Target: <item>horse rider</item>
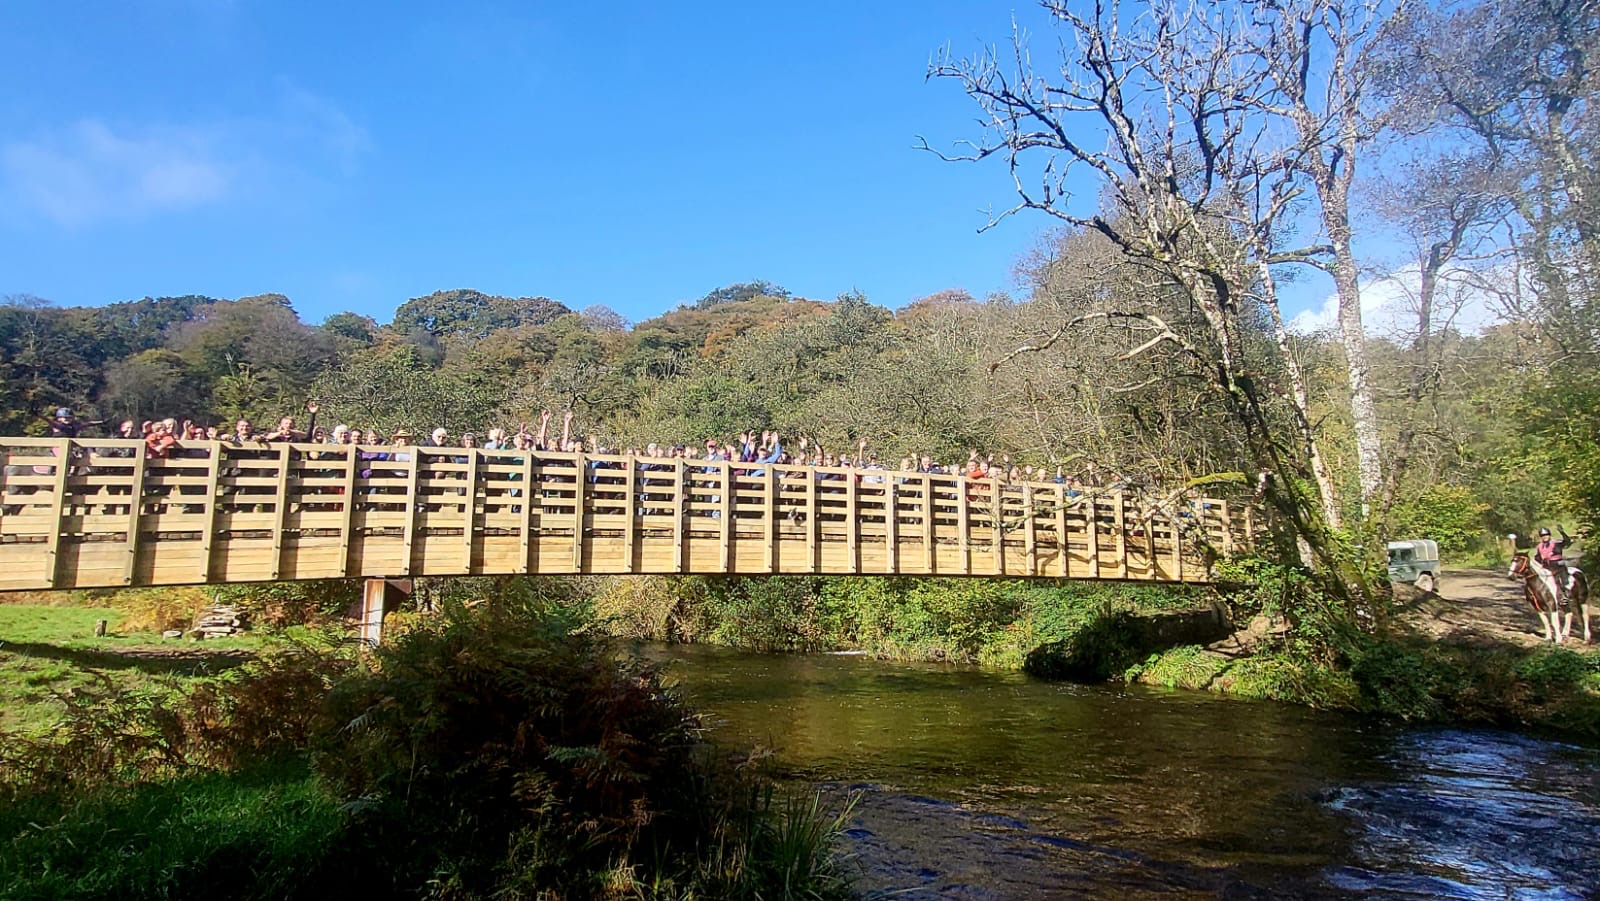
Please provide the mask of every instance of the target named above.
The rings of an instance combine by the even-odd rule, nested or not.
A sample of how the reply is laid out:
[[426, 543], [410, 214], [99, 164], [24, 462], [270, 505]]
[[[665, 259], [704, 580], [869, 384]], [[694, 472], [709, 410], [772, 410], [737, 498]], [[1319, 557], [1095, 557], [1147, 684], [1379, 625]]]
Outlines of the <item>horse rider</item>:
[[1558, 602], [1565, 604], [1567, 593], [1571, 587], [1571, 576], [1563, 559], [1564, 547], [1572, 541], [1562, 526], [1558, 525], [1559, 539], [1553, 539], [1549, 528], [1541, 528], [1539, 533], [1540, 539], [1534, 551], [1534, 560], [1548, 575], [1549, 581], [1557, 590], [1553, 593]]

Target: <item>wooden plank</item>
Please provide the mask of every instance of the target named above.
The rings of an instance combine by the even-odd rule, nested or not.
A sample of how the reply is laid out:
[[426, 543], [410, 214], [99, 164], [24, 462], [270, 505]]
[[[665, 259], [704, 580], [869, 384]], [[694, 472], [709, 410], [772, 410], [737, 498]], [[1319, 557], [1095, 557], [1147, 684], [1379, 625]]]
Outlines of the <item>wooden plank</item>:
[[1070, 576], [1070, 563], [1068, 529], [1066, 487], [1063, 483], [1055, 487], [1056, 511], [1056, 519], [1055, 523], [1058, 552], [1058, 570], [1057, 575], [1064, 578]]
[[845, 473], [846, 493], [845, 516], [848, 567], [852, 571], [860, 571], [860, 555], [859, 551], [861, 524], [859, 509], [858, 486], [856, 476], [852, 473]]
[[897, 574], [899, 570], [898, 563], [898, 521], [899, 517], [898, 502], [898, 481], [892, 476], [884, 476], [883, 492], [885, 515], [885, 546], [886, 552], [885, 571], [890, 574]]
[[520, 557], [518, 572], [525, 574], [531, 572], [533, 552], [536, 546], [532, 540], [532, 528], [534, 489], [536, 473], [534, 452], [527, 450], [523, 459], [521, 491], [522, 510], [518, 526]]
[[677, 573], [684, 572], [686, 526], [685, 521], [685, 510], [687, 490], [685, 475], [686, 471], [684, 462], [681, 458], [675, 460], [673, 509], [674, 513], [672, 530], [673, 544], [672, 572]]
[[778, 550], [779, 546], [778, 531], [778, 516], [776, 503], [777, 491], [777, 474], [774, 467], [769, 465], [763, 472], [763, 515], [762, 526], [765, 536], [764, 563], [764, 572], [773, 573], [778, 572]]
[[412, 563], [412, 553], [415, 538], [417, 517], [421, 506], [418, 486], [421, 467], [421, 450], [412, 446], [407, 454], [406, 487], [404, 496], [405, 514], [402, 537], [401, 562], [402, 570], [387, 574], [395, 576], [411, 575]]
[[208, 442], [210, 452], [210, 464], [207, 474], [205, 493], [205, 514], [200, 541], [200, 565], [198, 582], [205, 583], [210, 581], [213, 544], [217, 529], [217, 517], [219, 501], [218, 486], [226, 455], [225, 449], [221, 442]]
[[353, 444], [347, 451], [343, 490], [344, 494], [344, 504], [341, 513], [339, 532], [339, 546], [340, 574], [350, 576], [350, 549], [354, 528], [354, 518], [358, 502], [357, 495], [359, 472], [359, 453]]
[[1183, 581], [1183, 563], [1182, 542], [1179, 527], [1179, 516], [1169, 516], [1169, 531], [1171, 538], [1173, 556], [1171, 578], [1177, 581]]
[[720, 519], [720, 568], [723, 573], [731, 572], [731, 544], [733, 533], [733, 508], [731, 496], [731, 468], [726, 461], [718, 462], [720, 487], [718, 515]]
[[578, 454], [575, 459], [575, 477], [573, 501], [573, 535], [571, 565], [571, 573], [583, 573], [583, 559], [585, 536], [586, 507], [589, 501], [587, 486], [587, 471], [584, 454]]
[[[1234, 542], [1231, 518], [1227, 499], [1223, 499], [1220, 503], [1220, 513], [1223, 527], [1222, 534], [1222, 549], [1224, 557], [1232, 557], [1234, 549]], [[1203, 530], [1205, 521], [1202, 517], [1201, 522]]]
[[804, 571], [811, 572], [820, 572], [820, 563], [818, 555], [818, 485], [814, 472], [804, 471], [807, 482], [806, 507], [806, 523], [807, 565]]
[[924, 561], [924, 571], [930, 575], [934, 573], [936, 566], [935, 543], [935, 510], [933, 501], [932, 478], [927, 474], [922, 474], [920, 480], [922, 495], [920, 504], [924, 541], [923, 547]]
[[624, 498], [625, 522], [623, 532], [623, 570], [629, 573], [636, 572], [635, 546], [637, 539], [637, 525], [640, 507], [637, 502], [637, 480], [636, 457], [628, 456], [625, 461]]
[[1088, 551], [1090, 562], [1090, 578], [1100, 578], [1099, 515], [1099, 496], [1097, 490], [1091, 490], [1087, 496]]
[[1115, 493], [1114, 512], [1116, 534], [1117, 574], [1118, 578], [1127, 578], [1129, 570], [1126, 526], [1125, 493], [1119, 490]]
[[270, 566], [270, 579], [276, 579], [281, 571], [282, 549], [282, 540], [285, 529], [289, 503], [289, 495], [288, 490], [290, 474], [292, 447], [287, 443], [279, 444], [278, 461], [278, 469], [276, 474], [272, 534], [272, 554]]
[[55, 443], [54, 456], [53, 484], [49, 518], [52, 524], [47, 535], [45, 577], [49, 586], [56, 587], [58, 582], [57, 569], [58, 556], [64, 523], [66, 490], [71, 461], [72, 439], [58, 439]]
[[969, 496], [969, 480], [961, 476], [956, 482], [958, 505], [957, 523], [959, 531], [959, 554], [961, 574], [971, 574], [970, 535], [971, 526]]
[[993, 574], [1003, 576], [1006, 572], [1006, 565], [1004, 547], [1004, 520], [1003, 493], [1001, 479], [991, 476], [992, 526], [992, 540]]
[[1023, 487], [1023, 508], [1025, 535], [1024, 533], [1027, 573], [1029, 577], [1039, 575], [1037, 556], [1036, 513], [1034, 505], [1033, 485], [1025, 483]]
[[466, 492], [463, 513], [462, 533], [463, 572], [470, 574], [472, 570], [473, 553], [475, 546], [475, 533], [476, 511], [479, 483], [478, 467], [481, 450], [475, 447], [468, 449]]
[[129, 508], [127, 519], [127, 551], [122, 581], [126, 585], [133, 585], [139, 550], [139, 532], [142, 510], [142, 498], [144, 477], [146, 466], [144, 448], [137, 449], [132, 459], [133, 467]]

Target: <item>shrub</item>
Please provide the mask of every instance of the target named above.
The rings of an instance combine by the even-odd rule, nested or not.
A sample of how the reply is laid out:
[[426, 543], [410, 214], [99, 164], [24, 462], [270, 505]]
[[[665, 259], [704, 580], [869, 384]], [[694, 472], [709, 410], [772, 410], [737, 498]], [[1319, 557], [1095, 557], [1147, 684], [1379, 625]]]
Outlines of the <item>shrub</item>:
[[1181, 688], [1194, 690], [1206, 688], [1230, 666], [1231, 661], [1221, 655], [1208, 652], [1197, 644], [1173, 648], [1150, 656], [1144, 664], [1130, 669], [1124, 675], [1128, 680], [1170, 688]]

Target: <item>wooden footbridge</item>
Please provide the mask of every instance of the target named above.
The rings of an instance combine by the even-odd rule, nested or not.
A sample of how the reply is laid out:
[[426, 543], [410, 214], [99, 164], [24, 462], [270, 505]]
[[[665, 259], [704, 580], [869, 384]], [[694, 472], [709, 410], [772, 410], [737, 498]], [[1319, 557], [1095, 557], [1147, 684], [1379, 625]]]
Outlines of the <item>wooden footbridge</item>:
[[852, 574], [957, 575], [1203, 582], [1208, 579], [1208, 548], [1226, 553], [1252, 536], [1251, 514], [1222, 500], [1193, 498], [1163, 504], [1114, 490], [1074, 491], [1055, 483], [1011, 483], [904, 472], [477, 449], [186, 442], [163, 458], [150, 455], [140, 440], [0, 438], [0, 591], [342, 578], [530, 574]]

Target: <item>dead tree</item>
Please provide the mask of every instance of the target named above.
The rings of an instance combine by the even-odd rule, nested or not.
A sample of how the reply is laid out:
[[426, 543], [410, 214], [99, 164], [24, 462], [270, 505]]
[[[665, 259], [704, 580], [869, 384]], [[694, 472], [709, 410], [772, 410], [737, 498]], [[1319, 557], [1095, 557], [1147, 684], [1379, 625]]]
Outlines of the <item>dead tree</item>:
[[[1186, 300], [1193, 315], [1177, 320], [1149, 307], [1087, 309], [1002, 358], [995, 366], [1051, 346], [1088, 322], [1117, 321], [1133, 325], [1140, 338], [1123, 356], [1131, 360], [1162, 347], [1186, 361], [1238, 427], [1238, 437], [1252, 459], [1278, 474], [1268, 495], [1295, 537], [1304, 540], [1315, 563], [1351, 601], [1364, 601], [1367, 589], [1361, 568], [1334, 537], [1340, 502], [1308, 411], [1306, 385], [1284, 327], [1271, 274], [1273, 267], [1327, 253], [1326, 246], [1286, 247], [1291, 216], [1305, 189], [1292, 160], [1295, 142], [1285, 143], [1260, 113], [1277, 88], [1260, 63], [1252, 63], [1242, 36], [1251, 26], [1243, 7], [1151, 0], [1138, 15], [1127, 15], [1116, 0], [1085, 3], [1051, 0], [1044, 7], [1065, 32], [1059, 69], [1044, 75], [1032, 62], [1027, 35], [1016, 27], [1005, 60], [994, 49], [966, 60], [940, 55], [928, 76], [955, 79], [983, 111], [984, 135], [952, 152], [936, 151], [943, 159], [1002, 160], [1008, 166], [1019, 201], [996, 219], [1029, 209], [1104, 235], [1134, 263]], [[1075, 194], [1085, 174], [1100, 194], [1086, 201]]]

